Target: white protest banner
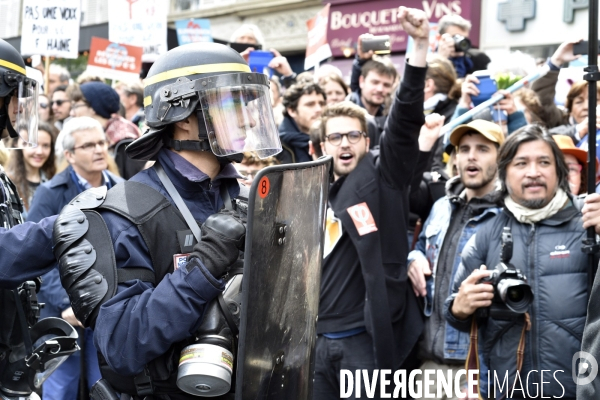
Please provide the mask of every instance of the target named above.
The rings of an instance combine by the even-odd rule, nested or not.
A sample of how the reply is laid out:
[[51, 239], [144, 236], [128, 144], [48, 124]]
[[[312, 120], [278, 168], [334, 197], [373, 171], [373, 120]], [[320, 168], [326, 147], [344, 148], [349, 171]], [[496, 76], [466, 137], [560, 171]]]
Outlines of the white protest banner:
[[62, 58], [77, 58], [78, 56], [81, 9], [80, 0], [24, 0], [23, 7], [21, 44], [21, 55], [33, 55], [37, 54]]
[[162, 0], [108, 0], [109, 22], [109, 40], [113, 42], [143, 47], [144, 51], [142, 61], [147, 62], [154, 62], [159, 55], [164, 54], [167, 50], [167, 15], [169, 11], [170, 2]]

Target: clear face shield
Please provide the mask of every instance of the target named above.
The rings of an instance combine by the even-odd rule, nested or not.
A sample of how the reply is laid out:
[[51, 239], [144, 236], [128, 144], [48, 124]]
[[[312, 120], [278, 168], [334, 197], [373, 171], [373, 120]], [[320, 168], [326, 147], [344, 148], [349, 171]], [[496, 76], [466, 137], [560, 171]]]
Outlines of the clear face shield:
[[4, 103], [0, 109], [0, 118], [5, 120], [5, 127], [0, 132], [0, 148], [24, 148], [37, 146], [38, 110], [38, 94], [39, 86], [35, 80], [27, 78], [22, 75], [6, 72], [2, 78], [10, 87], [14, 87], [14, 90], [0, 101]]
[[224, 156], [251, 151], [256, 152], [260, 158], [264, 158], [276, 155], [281, 151], [281, 144], [277, 128], [275, 124], [270, 101], [270, 91], [268, 86], [258, 85], [241, 85], [212, 89], [201, 93], [200, 101], [212, 151], [218, 156]]
[[205, 126], [199, 126], [199, 136], [202, 140], [207, 136], [212, 152], [219, 157], [224, 157], [245, 152], [255, 152], [261, 159], [278, 154], [282, 148], [270, 101], [269, 81], [265, 74], [251, 73], [234, 73], [201, 78], [191, 81], [184, 77], [179, 79], [173, 84], [162, 87], [156, 91], [151, 103], [156, 115], [149, 114], [147, 121], [150, 126], [159, 121], [175, 122], [185, 120], [193, 111], [197, 112], [200, 125], [204, 119]]

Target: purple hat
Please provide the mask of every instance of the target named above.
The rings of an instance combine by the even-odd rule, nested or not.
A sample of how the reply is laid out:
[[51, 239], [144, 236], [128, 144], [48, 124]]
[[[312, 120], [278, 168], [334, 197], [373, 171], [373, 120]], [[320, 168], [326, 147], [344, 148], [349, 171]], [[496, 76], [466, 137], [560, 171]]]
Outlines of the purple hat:
[[113, 113], [117, 113], [120, 108], [120, 98], [117, 92], [110, 86], [102, 82], [91, 81], [93, 82], [88, 82], [80, 86], [80, 89], [86, 101], [94, 111], [95, 113], [104, 118], [109, 119]]

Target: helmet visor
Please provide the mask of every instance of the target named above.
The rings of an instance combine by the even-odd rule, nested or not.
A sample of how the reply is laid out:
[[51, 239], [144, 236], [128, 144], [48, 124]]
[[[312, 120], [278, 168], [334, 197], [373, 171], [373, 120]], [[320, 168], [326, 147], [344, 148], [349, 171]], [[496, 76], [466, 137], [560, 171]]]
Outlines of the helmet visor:
[[282, 149], [270, 102], [270, 91], [267, 85], [250, 85], [227, 86], [203, 91], [200, 95], [200, 101], [211, 148], [215, 155], [224, 156], [251, 151], [256, 152], [261, 159], [278, 154]]
[[4, 97], [5, 107], [7, 114], [6, 128], [0, 132], [0, 148], [24, 148], [37, 146], [38, 124], [38, 86], [34, 80], [27, 78], [15, 83], [16, 87], [10, 96]]

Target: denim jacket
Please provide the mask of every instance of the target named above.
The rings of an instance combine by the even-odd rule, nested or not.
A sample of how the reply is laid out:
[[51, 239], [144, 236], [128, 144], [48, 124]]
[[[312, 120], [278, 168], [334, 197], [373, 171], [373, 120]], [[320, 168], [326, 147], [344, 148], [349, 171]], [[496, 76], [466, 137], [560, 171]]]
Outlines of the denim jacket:
[[[434, 310], [434, 301], [435, 291], [436, 273], [441, 273], [438, 269], [438, 261], [443, 260], [453, 255], [452, 269], [446, 273], [450, 272], [450, 278], [446, 277], [448, 284], [446, 294], [451, 288], [451, 284], [460, 263], [462, 250], [470, 237], [474, 235], [483, 221], [487, 220], [498, 213], [499, 209], [496, 204], [497, 193], [488, 194], [481, 199], [473, 199], [469, 202], [465, 202], [464, 188], [458, 176], [449, 181], [446, 187], [447, 195], [435, 203], [429, 216], [422, 229], [416, 248], [408, 254], [408, 264], [419, 257], [425, 257], [429, 263], [432, 273], [432, 279], [427, 279], [427, 294], [424, 300], [425, 302], [424, 313], [427, 318], [425, 329], [435, 333], [428, 336], [426, 331], [422, 345], [429, 346], [430, 351], [434, 345], [430, 342], [437, 340], [437, 334], [443, 332], [444, 336], [443, 347], [443, 356], [445, 360], [462, 361], [466, 359], [469, 348], [470, 338], [468, 332], [462, 332], [450, 326], [444, 319], [442, 307], [438, 310]], [[459, 207], [471, 207], [471, 210], [465, 210], [465, 217], [458, 228], [460, 232], [459, 240], [455, 243], [443, 245], [453, 214], [458, 212]], [[444, 324], [446, 329], [440, 330], [439, 324]], [[439, 255], [443, 247], [446, 254]], [[428, 323], [436, 325], [427, 327]], [[427, 351], [422, 355], [427, 357]], [[442, 292], [442, 296], [447, 296]]]

